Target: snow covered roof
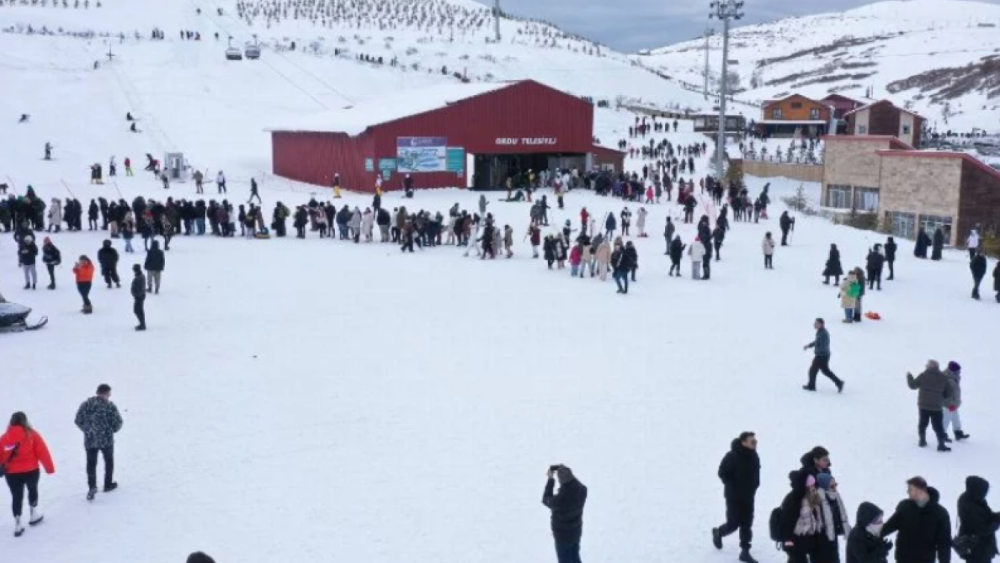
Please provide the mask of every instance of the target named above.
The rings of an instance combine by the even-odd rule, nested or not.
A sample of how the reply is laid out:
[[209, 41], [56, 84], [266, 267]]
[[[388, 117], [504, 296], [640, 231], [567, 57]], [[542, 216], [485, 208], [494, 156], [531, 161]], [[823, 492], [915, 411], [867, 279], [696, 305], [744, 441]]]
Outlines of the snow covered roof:
[[774, 125], [784, 124], [793, 125], [821, 125], [830, 123], [824, 120], [777, 120], [774, 119], [770, 120], [760, 120], [756, 121], [757, 124]]
[[389, 95], [366, 100], [339, 108], [302, 116], [287, 123], [265, 129], [270, 132], [278, 131], [295, 132], [334, 132], [357, 136], [370, 127], [394, 121], [415, 115], [443, 108], [452, 103], [506, 88], [517, 82], [497, 82], [491, 83], [457, 84], [441, 84], [424, 88], [406, 90]]
[[922, 119], [923, 117], [914, 112], [895, 105], [889, 100], [884, 99], [868, 103], [868, 104], [845, 113], [844, 117], [869, 109], [875, 105], [884, 104], [888, 104], [901, 112], [909, 114]]

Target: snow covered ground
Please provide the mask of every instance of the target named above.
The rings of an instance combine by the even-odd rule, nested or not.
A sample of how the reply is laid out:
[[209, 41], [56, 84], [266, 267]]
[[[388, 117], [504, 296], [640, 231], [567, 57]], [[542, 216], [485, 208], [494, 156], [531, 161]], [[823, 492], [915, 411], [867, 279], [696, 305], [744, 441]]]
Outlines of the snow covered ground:
[[[759, 244], [766, 230], [777, 233], [778, 202], [766, 224], [733, 224], [710, 282], [693, 282], [685, 259], [682, 279], [668, 278], [661, 233], [666, 215], [681, 216], [675, 204], [648, 205], [647, 239], [638, 239], [639, 279], [626, 298], [615, 294], [613, 284], [547, 270], [524, 241], [529, 206], [493, 200], [489, 210], [515, 230], [515, 258], [482, 262], [448, 246], [402, 256], [396, 246], [293, 239], [254, 240], [177, 237], [170, 246], [161, 294], [147, 299], [149, 332], [136, 334], [127, 290], [94, 289], [94, 315], [81, 316], [69, 266], [79, 254], [95, 255], [104, 233], [52, 234], [64, 257], [56, 291], [23, 291], [10, 236], [0, 238], [0, 292], [51, 319], [42, 332], [0, 336], [0, 415], [23, 409], [50, 444], [58, 473], [41, 481], [46, 523], [16, 540], [0, 528], [0, 548], [8, 558], [49, 563], [175, 561], [200, 548], [223, 562], [326, 561], [494, 563], [553, 560], [547, 511], [539, 504], [547, 466], [565, 462], [590, 487], [582, 555], [589, 561], [711, 562], [736, 559], [734, 537], [721, 555], [710, 546], [709, 529], [724, 518], [717, 465], [736, 433], [757, 430], [763, 466], [754, 552], [762, 562], [783, 559], [767, 546], [766, 514], [787, 492], [787, 472], [815, 444], [828, 446], [850, 512], [864, 499], [889, 510], [904, 493], [904, 479], [924, 474], [952, 508], [967, 473], [992, 477], [998, 457], [996, 395], [995, 354], [983, 343], [996, 328], [997, 304], [971, 301], [966, 258], [956, 250], [939, 263], [917, 261], [903, 242], [896, 267], [898, 279], [865, 300], [885, 320], [843, 327], [835, 289], [819, 283], [829, 244], [839, 244], [845, 268], [863, 265], [865, 252], [880, 236], [801, 217], [790, 248], [778, 248], [774, 271], [764, 271]], [[297, 60], [309, 73], [284, 82], [262, 65], [227, 66], [214, 45], [173, 42], [135, 44], [109, 68], [87, 69], [106, 46], [73, 39], [0, 35], [5, 96], [0, 96], [0, 180], [51, 197], [193, 197], [193, 186], [176, 183], [168, 194], [145, 173], [101, 186], [86, 185], [89, 164], [180, 148], [198, 168], [225, 169], [234, 202], [247, 197], [249, 176], [257, 176], [268, 211], [278, 199], [291, 206], [327, 192], [267, 175], [270, 160], [265, 125], [337, 103], [338, 94], [308, 74], [354, 97], [441, 82], [437, 76], [414, 81], [349, 61]], [[905, 388], [905, 372], [920, 370], [928, 358], [959, 361], [965, 369], [963, 418], [973, 439], [946, 455], [915, 447], [916, 395]], [[71, 421], [76, 408], [102, 381], [111, 384], [126, 421], [117, 443], [119, 490], [87, 505], [82, 439]], [[824, 381], [815, 396], [801, 391], [811, 356], [800, 347], [813, 339], [812, 320], [819, 315], [830, 320], [834, 370], [848, 382], [841, 397]], [[456, 202], [471, 210], [479, 194], [444, 190], [419, 193], [412, 202], [389, 193], [382, 204], [444, 212]], [[622, 210], [623, 202], [573, 191], [549, 219], [555, 229], [585, 206], [595, 217]], [[624, 136], [632, 115], [600, 110], [595, 133], [607, 145]], [[800, 183], [770, 179], [773, 200], [793, 192]], [[127, 133], [124, 113], [140, 116], [141, 135]], [[679, 145], [706, 138], [685, 131], [667, 136]], [[370, 205], [370, 197], [347, 194], [336, 204]], [[56, 145], [54, 163], [40, 160], [46, 140]], [[141, 252], [120, 262], [124, 279]], [[13, 124], [20, 112], [33, 114], [30, 124]], [[750, 193], [759, 192], [765, 181], [749, 178]], [[689, 243], [694, 230], [683, 225], [678, 232]], [[288, 75], [295, 66], [272, 63]]]

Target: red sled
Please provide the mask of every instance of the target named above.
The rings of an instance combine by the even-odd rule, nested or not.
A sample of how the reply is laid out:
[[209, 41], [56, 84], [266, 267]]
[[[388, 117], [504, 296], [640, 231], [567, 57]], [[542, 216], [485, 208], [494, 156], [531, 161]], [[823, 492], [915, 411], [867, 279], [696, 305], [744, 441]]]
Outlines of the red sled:
[[876, 312], [875, 312], [870, 311], [865, 313], [865, 317], [871, 320], [877, 321], [881, 320], [881, 319], [880, 315]]

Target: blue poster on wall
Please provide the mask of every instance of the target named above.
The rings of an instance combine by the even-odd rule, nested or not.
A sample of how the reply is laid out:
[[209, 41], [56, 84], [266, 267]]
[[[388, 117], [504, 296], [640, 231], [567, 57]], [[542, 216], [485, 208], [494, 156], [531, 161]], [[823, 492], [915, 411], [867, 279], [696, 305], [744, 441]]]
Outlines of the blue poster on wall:
[[441, 137], [398, 137], [397, 142], [397, 171], [404, 173], [441, 172], [447, 171], [447, 138]]

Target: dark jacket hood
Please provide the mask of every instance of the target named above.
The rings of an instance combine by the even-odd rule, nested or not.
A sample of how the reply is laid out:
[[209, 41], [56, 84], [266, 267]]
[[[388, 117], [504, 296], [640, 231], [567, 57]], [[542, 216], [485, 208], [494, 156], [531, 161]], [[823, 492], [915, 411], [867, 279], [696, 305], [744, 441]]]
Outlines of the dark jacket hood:
[[939, 504], [940, 497], [940, 493], [937, 489], [933, 487], [929, 487], [928, 490], [929, 497], [929, 501], [928, 506], [935, 505]]
[[977, 500], [985, 500], [990, 486], [988, 481], [978, 476], [969, 476], [966, 480], [966, 492], [971, 496]]
[[868, 502], [864, 502], [858, 507], [855, 522], [856, 527], [864, 528], [871, 524], [883, 514], [883, 512], [880, 508], [873, 504]]

